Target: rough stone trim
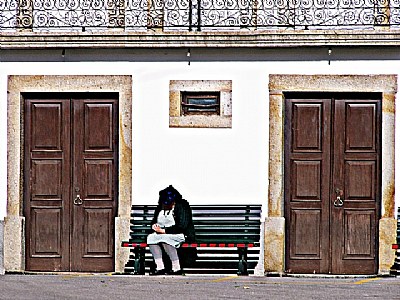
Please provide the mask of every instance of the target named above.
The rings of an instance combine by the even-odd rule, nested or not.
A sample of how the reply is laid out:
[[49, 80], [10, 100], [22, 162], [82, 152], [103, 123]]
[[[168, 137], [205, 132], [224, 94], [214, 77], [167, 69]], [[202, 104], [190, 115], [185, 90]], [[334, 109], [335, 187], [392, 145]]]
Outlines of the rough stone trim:
[[[300, 92], [310, 91], [323, 92], [379, 92], [383, 94], [382, 105], [382, 170], [381, 219], [393, 219], [395, 214], [394, 182], [394, 151], [395, 101], [397, 90], [397, 75], [269, 75], [269, 101], [270, 109], [269, 122], [270, 126], [269, 143], [269, 180], [268, 203], [268, 215], [266, 224], [274, 218], [284, 218], [284, 100], [283, 94], [287, 91]], [[381, 256], [389, 251], [393, 238], [396, 234], [392, 227], [387, 226], [388, 230], [379, 232], [379, 274], [387, 273], [388, 262], [391, 258]], [[277, 228], [266, 228], [266, 235], [274, 234], [275, 243], [284, 243], [284, 228]], [[284, 272], [284, 261], [276, 261], [276, 257], [284, 258], [284, 253], [278, 257], [275, 252], [275, 265], [268, 265], [267, 272]], [[266, 261], [270, 260], [268, 253], [273, 252], [269, 244], [265, 244], [266, 250]]]
[[75, 75], [54, 76], [50, 75], [42, 76], [8, 76], [8, 101], [7, 140], [7, 169], [8, 173], [7, 184], [7, 214], [4, 227], [4, 260], [5, 270], [16, 272], [24, 271], [25, 259], [24, 231], [23, 204], [23, 157], [22, 140], [23, 135], [22, 120], [23, 116], [21, 104], [21, 93], [30, 92], [119, 92], [119, 172], [118, 176], [119, 184], [118, 216], [115, 223], [115, 272], [123, 272], [123, 264], [128, 258], [130, 251], [119, 247], [121, 241], [129, 237], [129, 227], [124, 220], [129, 220], [132, 200], [132, 122], [131, 118], [132, 112], [131, 106], [132, 102], [132, 76], [96, 75], [85, 76]]

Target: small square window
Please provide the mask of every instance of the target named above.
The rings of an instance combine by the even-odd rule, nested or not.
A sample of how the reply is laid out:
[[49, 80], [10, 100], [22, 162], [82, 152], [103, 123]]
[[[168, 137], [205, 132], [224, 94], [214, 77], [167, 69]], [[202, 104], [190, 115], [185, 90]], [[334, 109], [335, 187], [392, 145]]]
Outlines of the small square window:
[[182, 110], [181, 108], [182, 115], [220, 115], [220, 92], [182, 92], [181, 103]]
[[232, 128], [232, 80], [171, 80], [169, 88], [169, 127], [192, 128]]

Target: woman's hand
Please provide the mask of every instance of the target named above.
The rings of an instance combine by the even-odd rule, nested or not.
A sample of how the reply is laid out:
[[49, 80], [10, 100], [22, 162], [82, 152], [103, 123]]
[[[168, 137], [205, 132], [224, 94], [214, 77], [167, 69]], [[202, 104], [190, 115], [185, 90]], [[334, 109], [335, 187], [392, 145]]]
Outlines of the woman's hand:
[[152, 229], [156, 232], [160, 234], [165, 234], [165, 229], [162, 229], [157, 223], [152, 225]]

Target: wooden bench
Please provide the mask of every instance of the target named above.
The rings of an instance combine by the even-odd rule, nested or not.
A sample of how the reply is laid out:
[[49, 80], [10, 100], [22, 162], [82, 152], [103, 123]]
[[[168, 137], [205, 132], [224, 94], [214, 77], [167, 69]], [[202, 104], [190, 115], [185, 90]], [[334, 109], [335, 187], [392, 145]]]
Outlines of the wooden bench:
[[392, 267], [391, 268], [391, 274], [400, 276], [400, 207], [398, 208], [397, 221], [397, 235], [396, 244], [392, 244], [392, 250], [393, 248], [396, 252], [396, 256], [395, 261]]
[[[216, 273], [246, 275], [254, 273], [254, 269], [259, 260], [260, 245], [261, 205], [191, 205], [196, 235], [196, 243], [183, 243], [181, 248], [197, 248], [197, 260], [189, 266], [184, 266], [184, 273], [205, 273], [209, 274]], [[155, 205], [136, 205], [132, 207], [131, 216], [130, 237], [129, 241], [123, 241], [121, 246], [131, 248], [130, 258], [125, 267], [125, 273], [142, 275], [154, 268], [154, 263], [146, 243], [146, 236], [152, 232], [150, 225], [155, 209]]]

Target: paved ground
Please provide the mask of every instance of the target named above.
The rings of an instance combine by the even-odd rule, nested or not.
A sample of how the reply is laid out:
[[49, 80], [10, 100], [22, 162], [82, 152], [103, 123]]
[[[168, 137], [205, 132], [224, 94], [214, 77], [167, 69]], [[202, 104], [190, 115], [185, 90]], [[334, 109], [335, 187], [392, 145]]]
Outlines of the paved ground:
[[389, 277], [328, 278], [304, 277], [299, 278], [287, 277], [258, 277], [250, 276], [246, 277], [228, 276], [198, 276], [194, 275], [182, 276], [164, 276], [160, 277], [136, 276], [79, 274], [39, 275], [21, 275], [7, 274], [0, 277], [0, 299], [38, 299], [42, 300], [53, 299], [164, 299], [278, 299], [367, 299], [400, 299], [400, 278]]

